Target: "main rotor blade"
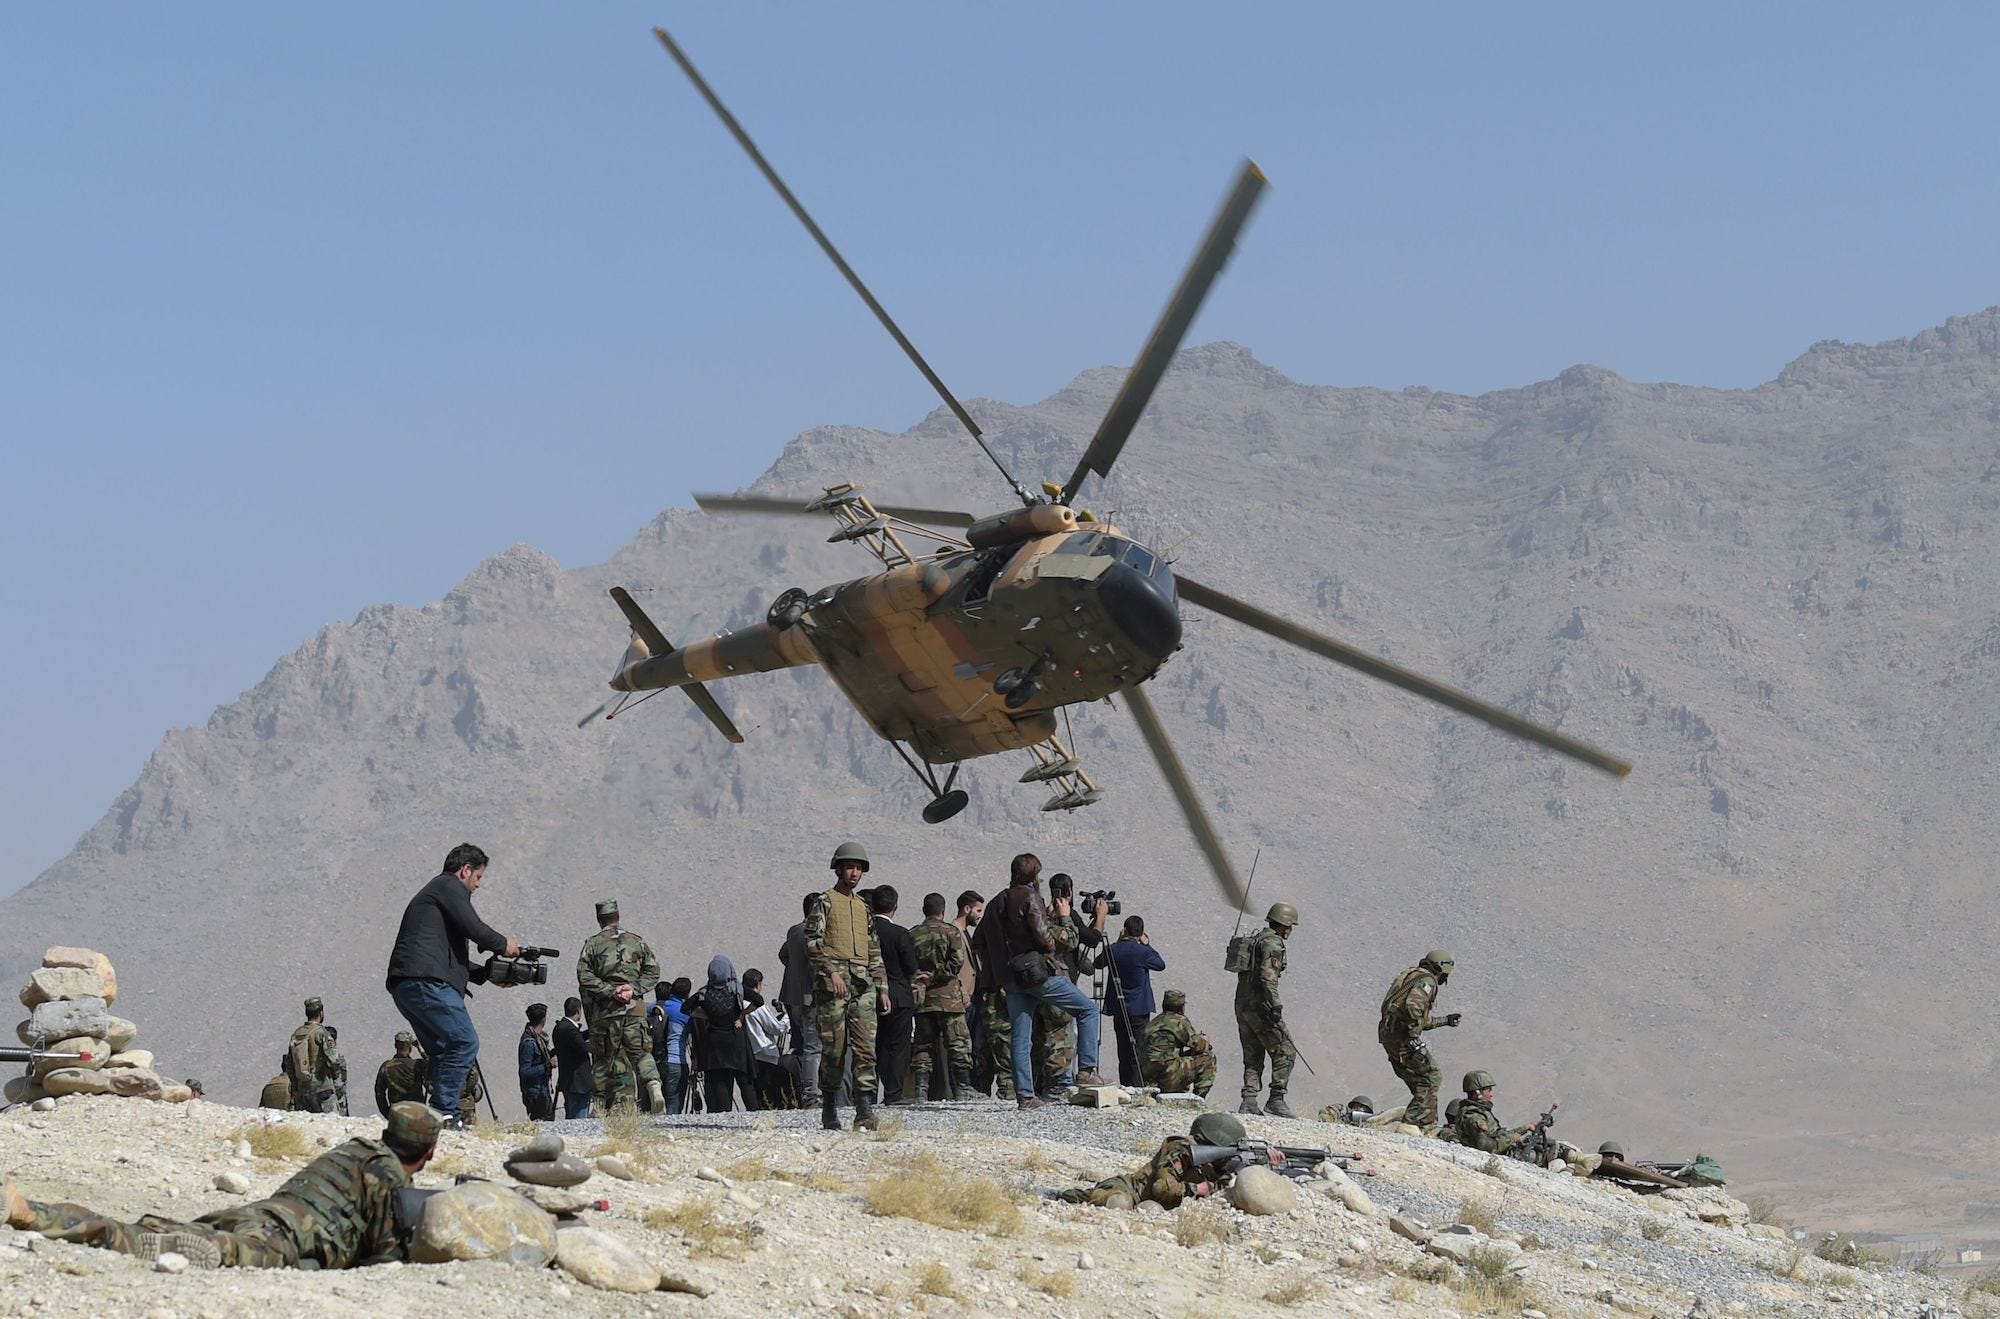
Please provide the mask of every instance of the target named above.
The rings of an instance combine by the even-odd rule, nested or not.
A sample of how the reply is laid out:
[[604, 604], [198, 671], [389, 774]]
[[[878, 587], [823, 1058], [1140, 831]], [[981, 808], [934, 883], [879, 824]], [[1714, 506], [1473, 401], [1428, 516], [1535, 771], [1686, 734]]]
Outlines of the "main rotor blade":
[[[806, 509], [806, 500], [696, 492], [692, 495], [697, 506], [707, 512], [811, 517], [823, 516], [822, 512]], [[879, 513], [910, 522], [957, 528], [969, 528], [976, 519], [970, 514], [959, 511], [877, 504], [870, 504]]]
[[1256, 164], [1246, 158], [1234, 186], [1203, 241], [1073, 475], [1063, 489], [1059, 503], [1072, 503], [1088, 471], [1107, 477], [1215, 280], [1234, 251], [1235, 240], [1268, 181]]
[[1294, 645], [1485, 722], [1492, 727], [1540, 745], [1623, 779], [1632, 770], [1629, 762], [1385, 660], [1305, 628], [1176, 573], [1175, 578], [1181, 599]]
[[1225, 897], [1236, 910], [1245, 910], [1247, 894], [1152, 705], [1141, 687], [1135, 686], [1123, 692], [1123, 698], [1181, 809], [1185, 820]]
[[654, 35], [802, 225], [966, 429], [1026, 505], [1038, 502], [986, 444], [981, 429], [827, 237], [775, 170], [733, 114], [726, 107], [665, 28], [654, 27]]

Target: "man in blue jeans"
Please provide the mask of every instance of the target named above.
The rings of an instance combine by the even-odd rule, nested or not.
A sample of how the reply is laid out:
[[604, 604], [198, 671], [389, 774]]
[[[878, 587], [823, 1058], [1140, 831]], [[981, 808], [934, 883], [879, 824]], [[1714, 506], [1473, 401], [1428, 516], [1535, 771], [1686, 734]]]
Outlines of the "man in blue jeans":
[[466, 1077], [478, 1056], [478, 1037], [464, 1002], [470, 973], [468, 940], [484, 951], [515, 957], [519, 952], [519, 943], [487, 926], [472, 907], [471, 895], [479, 887], [490, 859], [480, 848], [466, 842], [450, 850], [441, 873], [425, 884], [406, 906], [392, 951], [385, 985], [431, 1062], [431, 1106], [445, 1114], [449, 1125], [462, 1125], [461, 1096]]
[[1077, 1022], [1079, 1086], [1095, 1086], [1107, 1083], [1097, 1074], [1099, 1026], [1098, 1006], [1068, 976], [1054, 955], [1058, 947], [1049, 927], [1049, 910], [1039, 888], [1041, 864], [1035, 854], [1023, 853], [1012, 859], [1009, 889], [991, 901], [981, 928], [990, 955], [998, 955], [1003, 966], [1006, 1002], [1012, 1030], [1012, 1064], [1018, 1108], [1028, 1110], [1044, 1106], [1035, 1093], [1031, 1056], [1035, 1005], [1045, 1002], [1070, 1014]]

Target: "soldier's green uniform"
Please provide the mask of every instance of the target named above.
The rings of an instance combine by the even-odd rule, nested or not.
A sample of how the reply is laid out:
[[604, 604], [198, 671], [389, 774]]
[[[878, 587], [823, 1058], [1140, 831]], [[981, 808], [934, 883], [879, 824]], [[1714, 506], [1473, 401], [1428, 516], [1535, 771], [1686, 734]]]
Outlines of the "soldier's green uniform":
[[[184, 1253], [196, 1264], [240, 1267], [341, 1269], [406, 1259], [408, 1243], [398, 1233], [394, 1212], [394, 1192], [411, 1184], [400, 1157], [384, 1140], [353, 1139], [316, 1158], [266, 1199], [217, 1211], [188, 1222], [148, 1214], [131, 1223], [100, 1216], [76, 1204], [25, 1201], [25, 1214], [9, 1213], [9, 1223], [51, 1238], [153, 1259], [166, 1249]], [[393, 1110], [384, 1137], [394, 1134], [399, 1144], [418, 1150], [435, 1143], [440, 1118], [421, 1105], [408, 1103]]]
[[1012, 1076], [1011, 1019], [1007, 1009], [1004, 989], [988, 990], [982, 997], [985, 1044], [985, 1065], [991, 1068], [996, 1085], [998, 1098], [1008, 1100], [1016, 1098]]
[[[1032, 1064], [1038, 1090], [1048, 1092], [1064, 1084], [1065, 1079], [1074, 1075], [1077, 1063], [1076, 1020], [1066, 1009], [1046, 1001], [1039, 1001], [1035, 1006], [1033, 1019]], [[1048, 928], [1055, 947], [1051, 956], [1065, 968], [1069, 964], [1080, 939], [1074, 921], [1050, 914]]]
[[[400, 1102], [426, 1102], [428, 1095], [427, 1065], [422, 1058], [400, 1054], [383, 1062], [378, 1069], [374, 1087], [375, 1100], [382, 1115], [387, 1118], [393, 1105]], [[412, 1032], [397, 1032], [395, 1043], [399, 1046], [406, 1044], [414, 1046], [416, 1041]]]
[[947, 1083], [943, 1088], [947, 1098], [954, 1098], [971, 1087], [972, 1054], [965, 991], [958, 975], [966, 962], [966, 946], [961, 932], [952, 921], [942, 915], [927, 918], [910, 932], [918, 969], [931, 975], [917, 1008], [913, 1066], [916, 1099], [928, 1099], [928, 1079], [934, 1068], [944, 1069]]
[[[645, 1092], [654, 1111], [665, 1109], [657, 1063], [651, 1052], [651, 1039], [645, 1016], [645, 995], [659, 980], [659, 962], [646, 942], [638, 935], [603, 922], [619, 915], [617, 902], [606, 900], [595, 905], [601, 928], [584, 943], [578, 955], [577, 981], [589, 1025], [589, 1041], [593, 1066], [593, 1094], [600, 1113], [609, 1113], [615, 1105], [634, 1105], [634, 1080]], [[632, 987], [630, 1002], [619, 1002], [616, 992], [620, 985]]]
[[1144, 1084], [1156, 1086], [1168, 1093], [1194, 1093], [1205, 1098], [1217, 1078], [1216, 1060], [1211, 1046], [1185, 1016], [1185, 994], [1179, 990], [1168, 990], [1162, 1001], [1164, 1010], [1148, 1024], [1139, 1050]]
[[1286, 944], [1280, 926], [1287, 932], [1297, 923], [1296, 909], [1281, 902], [1270, 909], [1266, 928], [1250, 938], [1245, 948], [1243, 966], [1238, 976], [1234, 1005], [1243, 1059], [1242, 1102], [1238, 1111], [1252, 1113], [1268, 1111], [1258, 1105], [1265, 1058], [1269, 1057], [1271, 1070], [1269, 1112], [1279, 1116], [1293, 1116], [1286, 1099], [1296, 1055], [1285, 1023], [1278, 985], [1286, 966]]
[[481, 1080], [482, 1071], [475, 1056], [473, 1066], [468, 1070], [461, 1092], [461, 1121], [468, 1127], [475, 1125], [478, 1118], [478, 1105], [484, 1098], [484, 1092]]
[[291, 1110], [291, 1091], [288, 1077], [281, 1073], [265, 1083], [260, 1094], [259, 1104], [261, 1108], [283, 1111]]
[[1437, 1107], [1442, 1078], [1441, 1070], [1422, 1039], [1424, 1032], [1457, 1023], [1457, 1014], [1440, 1017], [1430, 1014], [1440, 987], [1448, 979], [1454, 963], [1449, 953], [1433, 949], [1418, 965], [1405, 970], [1393, 981], [1382, 1002], [1377, 1035], [1395, 1075], [1409, 1087], [1410, 1095], [1403, 1120], [1428, 1132], [1438, 1127]]
[[[838, 1128], [837, 1107], [848, 1049], [852, 1051], [857, 1126], [874, 1124], [873, 1101], [876, 1084], [876, 1039], [878, 996], [886, 996], [888, 981], [869, 905], [837, 884], [820, 894], [804, 920], [803, 936], [812, 982], [814, 1022], [821, 1040], [820, 1079], [823, 1125]], [[865, 852], [858, 844], [844, 843], [837, 850], [832, 864], [837, 873], [843, 864], [858, 864], [863, 874], [869, 868]], [[841, 978], [841, 991], [835, 991], [834, 976]]]
[[348, 1068], [344, 1056], [337, 1048], [337, 1040], [333, 1038], [333, 1030], [329, 1027], [329, 1039], [327, 1054], [331, 1083], [331, 1110], [343, 1116], [351, 1116], [348, 1093]]
[[[292, 1110], [317, 1113], [333, 1111], [334, 1076], [329, 1055], [329, 1043], [324, 1025], [308, 1019], [295, 1030], [288, 1046], [285, 1071], [290, 1084]], [[305, 1010], [309, 1017], [323, 1011], [322, 1001], [315, 997], [305, 1001]]]
[[[1246, 1134], [1241, 1124], [1227, 1114], [1207, 1113], [1198, 1116], [1191, 1136], [1168, 1136], [1144, 1168], [1105, 1179], [1090, 1187], [1065, 1190], [1058, 1197], [1071, 1203], [1089, 1203], [1099, 1207], [1132, 1208], [1142, 1201], [1151, 1200], [1172, 1211], [1191, 1194], [1211, 1193], [1222, 1175], [1220, 1168], [1195, 1164], [1192, 1151], [1197, 1143], [1231, 1147]], [[1202, 1183], [1208, 1183], [1208, 1192], [1198, 1191]]]
[[1496, 1117], [1490, 1101], [1479, 1097], [1478, 1091], [1495, 1085], [1491, 1075], [1482, 1071], [1467, 1073], [1462, 1085], [1467, 1095], [1460, 1103], [1453, 1125], [1457, 1143], [1489, 1153], [1519, 1157], [1526, 1137], [1538, 1124], [1507, 1128]]

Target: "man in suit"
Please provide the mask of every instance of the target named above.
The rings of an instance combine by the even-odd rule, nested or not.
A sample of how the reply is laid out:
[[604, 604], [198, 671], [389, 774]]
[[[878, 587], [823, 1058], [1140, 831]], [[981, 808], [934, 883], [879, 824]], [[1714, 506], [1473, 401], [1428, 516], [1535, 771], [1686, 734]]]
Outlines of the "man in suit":
[[553, 1042], [557, 1065], [557, 1091], [564, 1099], [564, 1118], [589, 1117], [593, 1083], [593, 1068], [580, 998], [572, 996], [565, 1001], [565, 1015], [553, 1028]]
[[[784, 968], [779, 996], [792, 1023], [804, 1023], [793, 1030], [794, 1047], [800, 1058], [801, 1105], [809, 1109], [821, 1103], [818, 1079], [821, 1049], [819, 1034], [812, 1024], [812, 979], [805, 949], [805, 924], [803, 920], [789, 928], [778, 958]], [[819, 894], [815, 891], [804, 896], [804, 910], [807, 915]]]
[[880, 1016], [877, 1034], [878, 1073], [883, 1089], [884, 1105], [906, 1104], [904, 1085], [911, 1059], [915, 1021], [914, 985], [918, 969], [914, 944], [909, 931], [894, 922], [899, 897], [893, 887], [881, 884], [872, 890], [869, 899], [888, 983], [890, 1010]]

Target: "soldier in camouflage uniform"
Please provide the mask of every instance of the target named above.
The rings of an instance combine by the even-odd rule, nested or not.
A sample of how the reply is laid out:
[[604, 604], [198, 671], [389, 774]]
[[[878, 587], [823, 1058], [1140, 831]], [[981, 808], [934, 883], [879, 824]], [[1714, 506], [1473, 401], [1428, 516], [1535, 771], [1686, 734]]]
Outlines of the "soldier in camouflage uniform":
[[393, 1105], [402, 1102], [424, 1103], [428, 1098], [427, 1067], [424, 1060], [415, 1056], [416, 1038], [410, 1031], [398, 1031], [394, 1038], [396, 1055], [380, 1064], [374, 1086], [375, 1101], [382, 1116], [389, 1117]]
[[346, 1060], [338, 1048], [338, 1033], [336, 1027], [329, 1025], [325, 1027], [327, 1041], [327, 1057], [331, 1080], [331, 1110], [343, 1116], [350, 1116], [348, 1092], [348, 1070]]
[[[1038, 1092], [1053, 1097], [1069, 1089], [1076, 1072], [1077, 1060], [1075, 1019], [1067, 1009], [1046, 1001], [1036, 1003], [1033, 1021], [1032, 1065]], [[1052, 957], [1065, 967], [1070, 966], [1078, 945], [1076, 925], [1068, 918], [1066, 907], [1053, 912], [1047, 924], [1055, 947]]]
[[1148, 1024], [1139, 1050], [1144, 1083], [1170, 1093], [1193, 1093], [1206, 1098], [1216, 1079], [1217, 1065], [1208, 1037], [1195, 1029], [1185, 1015], [1186, 994], [1174, 988], [1163, 995], [1161, 1014]]
[[1012, 1024], [1007, 1009], [1004, 989], [993, 989], [982, 994], [985, 1043], [985, 1065], [992, 1070], [998, 1099], [1016, 1099], [1012, 1074]]
[[643, 1085], [651, 1112], [664, 1112], [665, 1101], [645, 1015], [645, 992], [660, 981], [659, 963], [642, 937], [620, 929], [617, 901], [605, 900], [595, 904], [599, 930], [586, 941], [578, 955], [578, 984], [589, 1025], [589, 1042], [594, 1068], [594, 1097], [600, 1113], [610, 1113], [616, 1105], [633, 1106], [633, 1078]]
[[1440, 988], [1447, 982], [1455, 964], [1450, 952], [1433, 948], [1417, 965], [1402, 972], [1392, 983], [1381, 1004], [1378, 1035], [1394, 1074], [1408, 1086], [1411, 1094], [1402, 1120], [1429, 1134], [1438, 1127], [1437, 1105], [1442, 1072], [1422, 1038], [1425, 1032], [1442, 1027], [1458, 1027], [1462, 1014], [1453, 1013], [1440, 1017], [1430, 1014]]
[[148, 1215], [130, 1223], [98, 1215], [76, 1204], [27, 1201], [8, 1180], [1, 1191], [8, 1225], [60, 1240], [154, 1260], [167, 1251], [180, 1254], [197, 1268], [238, 1267], [342, 1269], [406, 1259], [408, 1241], [395, 1220], [394, 1197], [433, 1156], [441, 1124], [439, 1116], [420, 1103], [395, 1104], [380, 1140], [355, 1138], [319, 1156], [266, 1199], [226, 1208], [189, 1222]]
[[289, 1062], [288, 1053], [281, 1056], [280, 1073], [267, 1081], [260, 1092], [259, 1107], [277, 1111], [288, 1111], [291, 1107], [291, 1090], [288, 1076]]
[[1241, 1121], [1232, 1115], [1210, 1112], [1195, 1117], [1189, 1136], [1167, 1137], [1146, 1167], [1098, 1182], [1093, 1186], [1062, 1191], [1059, 1198], [1069, 1202], [1111, 1208], [1134, 1208], [1139, 1202], [1151, 1200], [1172, 1211], [1188, 1197], [1206, 1197], [1218, 1189], [1223, 1173], [1219, 1167], [1194, 1164], [1192, 1151], [1196, 1145], [1229, 1147], [1233, 1155], [1236, 1143], [1248, 1135]]
[[1490, 1073], [1478, 1070], [1465, 1074], [1461, 1085], [1466, 1095], [1453, 1122], [1458, 1144], [1495, 1154], [1519, 1156], [1528, 1134], [1541, 1128], [1542, 1120], [1511, 1129], [1504, 1127], [1495, 1116], [1492, 1103], [1496, 1083]]
[[870, 866], [865, 850], [858, 843], [845, 842], [836, 849], [830, 864], [836, 883], [818, 896], [805, 920], [804, 941], [812, 982], [814, 1020], [821, 1040], [820, 1079], [823, 1128], [839, 1130], [838, 1102], [848, 1050], [852, 1050], [856, 1129], [877, 1129], [873, 1106], [876, 1082], [875, 1034], [878, 1014], [890, 1012], [887, 976], [869, 906], [854, 891]]
[[970, 1096], [972, 1057], [965, 991], [959, 975], [967, 960], [967, 947], [958, 926], [945, 916], [945, 898], [937, 892], [924, 898], [925, 920], [911, 931], [920, 983], [913, 1062], [914, 1096], [919, 1102], [929, 1099], [932, 1070], [938, 1071], [944, 1100]]
[[333, 1111], [334, 1079], [321, 998], [313, 997], [303, 1001], [306, 1021], [295, 1030], [288, 1045], [284, 1071], [290, 1084], [291, 1110], [318, 1113]]
[[483, 1072], [476, 1054], [468, 1070], [461, 1090], [462, 1110], [460, 1117], [463, 1125], [469, 1127], [475, 1126], [478, 1118], [478, 1105], [484, 1099]]
[[[1285, 1099], [1296, 1054], [1284, 1020], [1278, 985], [1286, 964], [1285, 943], [1297, 922], [1297, 911], [1290, 903], [1274, 903], [1267, 915], [1267, 928], [1251, 937], [1246, 946], [1234, 1001], [1243, 1059], [1242, 1100], [1238, 1112], [1253, 1114], [1264, 1112], [1286, 1118], [1295, 1116]], [[1258, 1097], [1263, 1085], [1263, 1063], [1268, 1053], [1271, 1066], [1269, 1104], [1259, 1107]]]

